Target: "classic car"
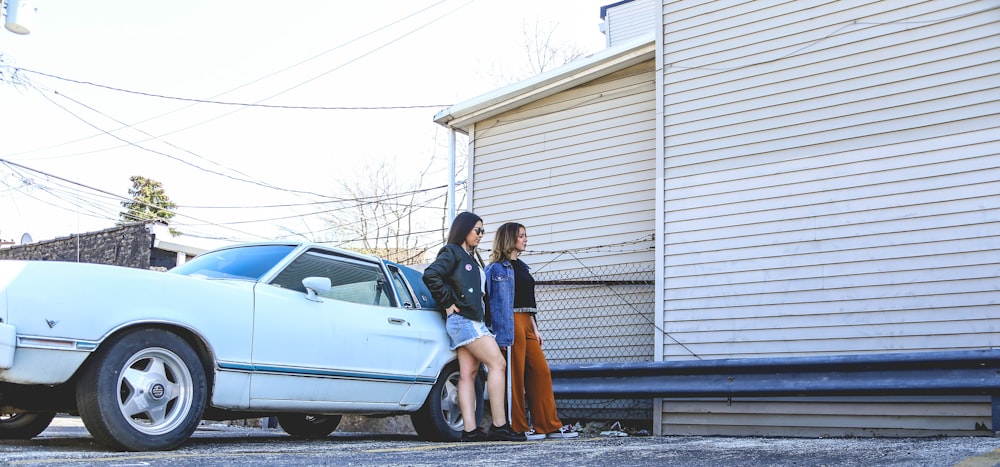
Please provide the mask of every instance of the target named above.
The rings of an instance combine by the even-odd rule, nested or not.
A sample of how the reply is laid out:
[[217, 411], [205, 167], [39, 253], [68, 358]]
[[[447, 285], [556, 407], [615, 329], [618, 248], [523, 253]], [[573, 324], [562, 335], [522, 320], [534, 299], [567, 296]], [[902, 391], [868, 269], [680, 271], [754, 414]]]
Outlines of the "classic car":
[[208, 252], [166, 272], [93, 264], [39, 261], [0, 261], [0, 439], [26, 439], [40, 434], [58, 412], [79, 415], [93, 437], [113, 450], [174, 450], [188, 439], [203, 420], [228, 420], [275, 416], [283, 430], [292, 436], [323, 437], [335, 430], [343, 414], [388, 415], [408, 414], [419, 437], [435, 440], [458, 440], [463, 426], [456, 398], [458, 367], [455, 353], [449, 349], [443, 320], [416, 270], [380, 259], [312, 243], [264, 242], [231, 246]]

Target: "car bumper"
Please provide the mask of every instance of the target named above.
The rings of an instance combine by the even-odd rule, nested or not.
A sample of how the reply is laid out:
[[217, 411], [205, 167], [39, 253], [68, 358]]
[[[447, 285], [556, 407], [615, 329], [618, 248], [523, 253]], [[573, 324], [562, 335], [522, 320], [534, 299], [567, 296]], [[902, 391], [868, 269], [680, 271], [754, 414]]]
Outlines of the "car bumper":
[[0, 369], [7, 369], [12, 367], [14, 360], [14, 354], [16, 343], [16, 330], [14, 326], [7, 324], [0, 323]]
[[15, 326], [0, 323], [0, 382], [7, 382], [19, 384], [58, 384], [69, 380], [90, 354], [93, 348], [89, 342], [21, 337], [17, 338]]

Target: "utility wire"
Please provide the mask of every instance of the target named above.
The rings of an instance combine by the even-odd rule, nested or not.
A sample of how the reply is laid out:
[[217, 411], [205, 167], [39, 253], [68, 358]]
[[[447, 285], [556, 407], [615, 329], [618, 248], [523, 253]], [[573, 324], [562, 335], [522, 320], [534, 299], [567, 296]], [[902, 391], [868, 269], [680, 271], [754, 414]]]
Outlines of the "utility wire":
[[[168, 158], [201, 171], [238, 181], [252, 184], [267, 188], [291, 193], [306, 194], [322, 198], [346, 201], [343, 199], [308, 191], [283, 188], [277, 187], [261, 181], [238, 177], [200, 166], [184, 159], [164, 152], [149, 148], [125, 139], [109, 131], [103, 129], [56, 102], [38, 88], [30, 86], [34, 89], [48, 101], [90, 127], [102, 132], [108, 136], [138, 149]], [[85, 108], [108, 118], [117, 123], [121, 122], [89, 106], [56, 91], [55, 94]]]
[[[446, 107], [451, 104], [434, 104], [391, 106], [312, 106], [290, 105], [278, 105], [255, 103], [219, 101], [207, 99], [199, 99], [165, 95], [131, 90], [90, 82], [72, 79], [38, 71], [22, 68], [15, 68], [16, 71], [43, 76], [72, 83], [82, 84], [119, 92], [157, 98], [190, 102], [201, 104], [210, 104], [253, 108], [288, 109], [299, 110], [395, 110], [437, 108]], [[275, 97], [338, 69], [336, 68], [321, 75], [262, 100], [266, 100]], [[132, 128], [131, 124], [125, 126]]]
[[[92, 187], [61, 177], [15, 163], [5, 159], [0, 158], [0, 163], [10, 166], [17, 167], [74, 185], [107, 195], [120, 200], [128, 202], [135, 202], [150, 207], [161, 209], [161, 207], [124, 197], [96, 188]], [[263, 238], [222, 224], [211, 223], [211, 225], [222, 227], [247, 236]], [[176, 215], [187, 217], [200, 222], [208, 222], [206, 221], [183, 214], [167, 210]]]
[[[411, 18], [447, 1], [441, 0], [402, 17], [383, 26], [349, 40], [318, 54], [255, 79], [223, 92], [210, 96], [208, 100], [217, 98], [274, 76], [309, 62], [360, 40], [382, 31]], [[40, 149], [7, 155], [14, 156], [42, 150], [52, 149], [57, 147], [82, 141], [99, 136], [104, 133], [100, 133]], [[185, 106], [138, 121], [132, 125], [149, 122], [194, 106], [199, 104], [193, 103]], [[14, 67], [6, 66], [3, 68], [10, 68], [12, 76], [21, 78], [13, 82], [22, 83], [28, 78], [16, 73], [18, 69]], [[193, 127], [190, 126], [178, 131], [182, 131]], [[117, 131], [126, 127], [124, 126], [112, 131]], [[52, 75], [58, 80], [63, 78]], [[35, 73], [45, 75], [40, 72], [31, 71]], [[208, 120], [199, 124], [208, 122], [213, 120]]]
[[[368, 201], [367, 197], [344, 198], [307, 191], [289, 189], [280, 187], [261, 181], [236, 177], [199, 166], [180, 158], [163, 152], [150, 149], [106, 131], [104, 132], [110, 136], [140, 149], [170, 158], [206, 172], [235, 180], [289, 193], [307, 194], [326, 199], [326, 201], [316, 201], [305, 203], [277, 205], [272, 207], [286, 207], [325, 204], [336, 202], [354, 203]], [[128, 125], [84, 103], [56, 91], [55, 94], [93, 112], [119, 124]], [[388, 197], [380, 196], [371, 196], [371, 200], [382, 202], [387, 200], [442, 188], [445, 186], [441, 186], [394, 194]], [[88, 121], [75, 113], [51, 100], [37, 87], [32, 86], [33, 89], [40, 93], [48, 100], [62, 110], [91, 127], [101, 130], [97, 125]], [[170, 146], [206, 161], [214, 164], [214, 162], [207, 158], [191, 151], [177, 146], [168, 142], [162, 141]], [[253, 208], [261, 206], [242, 206], [238, 207], [215, 207], [221, 209], [244, 208]], [[148, 136], [153, 136], [143, 130], [134, 128], [137, 131]], [[194, 208], [210, 208], [197, 206], [184, 206]], [[241, 175], [250, 176], [234, 170]]]
[[[61, 177], [0, 158], [0, 164], [6, 165], [14, 173], [20, 176], [24, 185], [34, 187], [73, 205], [82, 208], [79, 204], [66, 200], [65, 196], [59, 196], [55, 190], [46, 187], [34, 181], [26, 175], [20, 173], [19, 169], [34, 173], [78, 187], [87, 189], [102, 195], [106, 195], [105, 200], [110, 199], [117, 203], [122, 201], [133, 202], [150, 207], [161, 209], [161, 207], [128, 198]], [[308, 217], [330, 212], [330, 210], [283, 217], [272, 219], [263, 219], [222, 223], [208, 221], [167, 209], [178, 218], [171, 218], [171, 225], [184, 228], [209, 226], [225, 228], [253, 239], [260, 239], [264, 237], [231, 227], [236, 224], [259, 223], [285, 219]], [[103, 216], [92, 210], [88, 217], [103, 218], [116, 221], [117, 217], [113, 212], [119, 213], [117, 204], [115, 209], [109, 210], [93, 202], [87, 202], [96, 209], [108, 213]], [[414, 210], [425, 209], [432, 203], [440, 199], [445, 195], [439, 195], [412, 206]], [[408, 232], [383, 236], [391, 238], [412, 235], [418, 235], [434, 231], [426, 232]], [[195, 235], [185, 230], [185, 234], [193, 237], [232, 240], [231, 238]], [[60, 208], [64, 208], [43, 200], [29, 193], [19, 190], [26, 195], [41, 202]], [[334, 225], [329, 228], [321, 230], [315, 233], [343, 228], [343, 225]], [[344, 244], [361, 241], [364, 237], [359, 237], [341, 242]], [[396, 221], [390, 221], [387, 225], [377, 226], [377, 229], [385, 229]], [[411, 193], [417, 193], [440, 188], [436, 187], [428, 190], [417, 190]], [[183, 222], [184, 218], [190, 219], [199, 223]], [[81, 201], [85, 201], [78, 194], [74, 194]], [[356, 208], [356, 205], [340, 209]], [[394, 194], [390, 197], [400, 197]]]

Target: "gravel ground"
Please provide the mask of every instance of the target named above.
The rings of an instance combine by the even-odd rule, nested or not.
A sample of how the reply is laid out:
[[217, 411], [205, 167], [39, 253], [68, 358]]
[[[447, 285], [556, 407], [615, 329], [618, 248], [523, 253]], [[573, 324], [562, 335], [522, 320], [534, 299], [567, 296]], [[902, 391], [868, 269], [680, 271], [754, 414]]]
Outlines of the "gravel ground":
[[184, 466], [279, 465], [368, 465], [393, 466], [481, 465], [584, 466], [877, 466], [951, 466], [972, 467], [1000, 465], [1000, 439], [994, 437], [823, 439], [793, 438], [713, 437], [655, 437], [645, 436], [613, 437], [588, 434], [572, 440], [549, 440], [520, 443], [491, 442], [470, 444], [424, 442], [409, 434], [350, 433], [338, 432], [326, 439], [305, 441], [292, 439], [278, 429], [230, 426], [225, 424], [205, 424], [178, 450], [166, 452], [125, 453], [109, 451], [94, 443], [78, 418], [60, 417], [40, 436], [30, 441], [0, 441], [0, 465], [161, 465]]

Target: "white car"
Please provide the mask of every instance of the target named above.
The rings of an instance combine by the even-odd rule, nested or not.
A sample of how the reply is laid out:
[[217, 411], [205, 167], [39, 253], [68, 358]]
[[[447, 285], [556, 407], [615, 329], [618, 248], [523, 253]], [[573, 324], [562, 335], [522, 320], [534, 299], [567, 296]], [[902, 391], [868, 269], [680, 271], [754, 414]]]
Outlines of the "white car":
[[458, 367], [439, 313], [415, 270], [376, 258], [309, 243], [266, 242], [227, 247], [203, 254], [167, 273], [103, 265], [37, 261], [0, 261], [0, 439], [27, 439], [45, 430], [55, 413], [78, 414], [95, 440], [120, 450], [163, 450], [176, 448], [188, 439], [202, 420], [224, 420], [276, 415], [283, 430], [294, 436], [322, 437], [335, 430], [342, 414], [390, 415], [408, 413], [418, 434], [425, 439], [452, 440], [460, 438], [462, 421], [456, 398]]

